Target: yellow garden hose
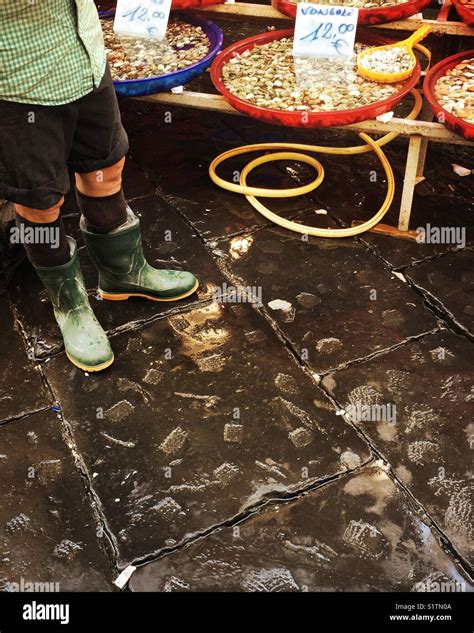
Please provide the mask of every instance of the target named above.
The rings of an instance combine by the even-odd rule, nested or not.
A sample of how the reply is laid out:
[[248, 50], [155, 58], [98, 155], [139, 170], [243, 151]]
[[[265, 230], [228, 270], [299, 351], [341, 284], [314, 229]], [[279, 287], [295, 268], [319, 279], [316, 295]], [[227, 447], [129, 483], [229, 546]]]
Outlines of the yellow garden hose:
[[[330, 238], [336, 238], [354, 236], [370, 229], [379, 223], [390, 207], [394, 197], [395, 183], [392, 168], [385, 154], [381, 148], [399, 135], [391, 132], [376, 140], [363, 133], [357, 134], [366, 144], [346, 148], [288, 143], [268, 143], [248, 145], [224, 152], [213, 160], [209, 168], [209, 175], [213, 182], [222, 188], [233, 192], [243, 194], [254, 208], [265, 217], [276, 224], [289, 230], [307, 235]], [[315, 190], [324, 180], [324, 169], [320, 162], [302, 151], [306, 152], [339, 155], [354, 155], [372, 151], [376, 154], [380, 161], [387, 177], [387, 192], [383, 204], [373, 217], [356, 227], [340, 229], [323, 229], [301, 224], [282, 218], [260, 202], [256, 197], [281, 198], [301, 196]], [[247, 186], [247, 177], [256, 168], [262, 164], [282, 160], [288, 160], [306, 163], [316, 169], [317, 177], [307, 185], [288, 189], [270, 189]], [[240, 174], [240, 184], [230, 182], [217, 175], [216, 171], [219, 165], [229, 159], [239, 155], [258, 151], [275, 151], [271, 154], [260, 156], [247, 164]], [[418, 90], [414, 89], [410, 92], [414, 99], [413, 108], [406, 118], [410, 120], [416, 119], [422, 107], [422, 99]], [[430, 53], [424, 46], [417, 46], [429, 59]]]

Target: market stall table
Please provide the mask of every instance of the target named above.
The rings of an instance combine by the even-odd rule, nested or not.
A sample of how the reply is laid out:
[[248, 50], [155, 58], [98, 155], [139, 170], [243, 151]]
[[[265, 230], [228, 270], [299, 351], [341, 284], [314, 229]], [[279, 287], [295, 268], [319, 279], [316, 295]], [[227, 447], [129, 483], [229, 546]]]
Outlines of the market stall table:
[[[419, 182], [423, 180], [424, 165], [429, 142], [474, 146], [473, 142], [465, 139], [448, 129], [441, 123], [433, 122], [433, 114], [429, 105], [425, 101], [418, 120], [413, 121], [393, 117], [389, 122], [373, 119], [333, 128], [378, 135], [392, 133], [409, 138], [403, 189], [399, 213], [398, 228], [380, 224], [371, 230], [384, 234], [409, 239], [415, 239], [415, 231], [409, 231], [410, 218], [415, 186]], [[291, 20], [270, 6], [238, 2], [216, 5], [202, 10], [203, 14], [231, 20], [245, 20], [261, 22], [263, 30], [271, 24], [277, 27], [291, 24]], [[451, 7], [450, 0], [441, 8], [437, 20], [426, 20], [419, 14], [401, 21], [377, 25], [374, 29], [389, 29], [395, 31], [415, 31], [423, 25], [429, 24], [433, 34], [468, 37], [474, 34], [472, 29], [465, 24], [446, 20]], [[185, 90], [182, 94], [163, 93], [142, 98], [145, 100], [164, 104], [204, 109], [243, 116], [220, 95]]]

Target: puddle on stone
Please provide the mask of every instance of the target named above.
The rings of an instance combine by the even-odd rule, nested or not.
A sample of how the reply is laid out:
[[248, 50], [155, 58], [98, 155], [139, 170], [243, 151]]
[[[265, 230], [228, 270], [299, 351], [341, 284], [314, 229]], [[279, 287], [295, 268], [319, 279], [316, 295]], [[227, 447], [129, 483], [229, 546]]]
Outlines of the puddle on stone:
[[40, 412], [0, 427], [0, 444], [6, 460], [0, 460], [0, 495], [3, 501], [0, 511], [0, 548], [2, 552], [0, 571], [0, 591], [19, 591], [16, 587], [22, 583], [33, 583], [43, 591], [49, 586], [49, 591], [113, 591], [111, 570], [99, 528], [93, 516], [82, 479], [77, 470], [68, 447], [63, 440], [56, 415], [50, 412]]
[[369, 591], [436, 591], [436, 583], [444, 582], [450, 591], [472, 591], [469, 581], [440, 547], [435, 535], [417, 514], [400, 488], [375, 464], [354, 475], [349, 475], [290, 502], [269, 505], [253, 516], [235, 526], [223, 528], [204, 538], [156, 561], [139, 567], [130, 582], [131, 591], [242, 591], [246, 592]]
[[[294, 490], [364, 463], [369, 457], [368, 448], [356, 433], [335, 411], [323, 393], [286, 351], [264, 318], [249, 306], [239, 305], [238, 312], [225, 303], [211, 305], [156, 321], [134, 332], [121, 334], [112, 340], [117, 361], [104, 374], [88, 376], [69, 368], [65, 357], [57, 357], [47, 364], [46, 371], [89, 470], [94, 473], [93, 484], [103, 506], [110, 528], [115, 535], [121, 564], [157, 551], [171, 539], [177, 544], [191, 535], [231, 518], [266, 497]], [[146, 390], [147, 398], [134, 398], [119, 391], [124, 380]], [[164, 511], [179, 506], [184, 514]], [[88, 389], [91, 382], [101, 386], [96, 389]]]
[[[345, 409], [350, 404], [364, 404], [373, 415], [356, 418], [353, 422], [363, 430], [405, 484], [439, 524], [453, 544], [465, 558], [472, 561], [472, 470], [471, 419], [473, 374], [470, 350], [465, 339], [452, 333], [443, 332], [430, 335], [372, 359], [326, 377], [324, 384], [334, 397]], [[380, 420], [379, 415], [387, 412], [390, 405], [391, 419]], [[441, 356], [432, 352], [438, 349], [446, 350]]]
[[[328, 240], [311, 237], [303, 240], [301, 236], [273, 227], [259, 230], [251, 236], [241, 236], [220, 242], [220, 248], [226, 252], [226, 264], [243, 286], [261, 288], [262, 302], [269, 317], [273, 320], [304, 362], [312, 371], [320, 373], [401, 342], [408, 337], [433, 330], [437, 322], [423, 305], [416, 293], [384, 267], [382, 263], [355, 240]], [[269, 270], [265, 265], [272, 256], [268, 251], [277, 243], [279, 247], [277, 270]], [[280, 303], [273, 309], [278, 302], [286, 302], [292, 308], [282, 309]], [[244, 243], [245, 247], [235, 253], [236, 246]]]

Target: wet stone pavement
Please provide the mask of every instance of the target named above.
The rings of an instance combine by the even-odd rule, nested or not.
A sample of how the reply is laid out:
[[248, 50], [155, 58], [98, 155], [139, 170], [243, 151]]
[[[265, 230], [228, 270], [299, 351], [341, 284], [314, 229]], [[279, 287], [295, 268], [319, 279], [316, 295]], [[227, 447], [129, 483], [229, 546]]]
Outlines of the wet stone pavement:
[[[252, 141], [305, 140], [304, 133], [263, 125], [246, 119], [130, 101], [121, 104], [132, 147], [123, 180], [128, 201], [142, 222], [145, 252], [151, 264], [195, 271], [202, 283], [197, 294], [173, 305], [135, 300], [114, 305], [97, 299], [95, 271], [79, 235], [77, 205], [70, 194], [63, 209], [68, 233], [75, 236], [92, 306], [110, 336], [117, 361], [103, 374], [87, 375], [69, 364], [45, 293], [27, 261], [20, 266], [0, 304], [0, 359], [0, 590], [13, 591], [22, 582], [58, 583], [60, 590], [112, 591], [118, 574], [131, 563], [137, 567], [127, 587], [132, 591], [411, 591], [472, 591], [472, 473], [474, 380], [472, 347], [473, 323], [472, 176], [462, 179], [451, 171], [450, 162], [467, 163], [470, 156], [430, 150], [425, 179], [416, 192], [412, 229], [425, 224], [465, 228], [464, 244], [421, 244], [370, 234], [343, 240], [306, 239], [273, 226], [241, 197], [216, 188], [207, 176], [208, 163], [220, 152]], [[368, 217], [384, 195], [383, 180], [370, 184], [369, 174], [378, 168], [371, 156], [322, 158], [328, 180], [311, 196], [269, 203], [282, 216], [317, 226], [343, 226]], [[292, 163], [261, 167], [250, 182], [272, 187], [293, 186], [310, 175], [306, 167]], [[404, 145], [397, 142], [388, 151], [401, 186]], [[341, 133], [326, 132], [314, 142], [351, 144]], [[245, 164], [237, 159], [221, 171], [229, 178]], [[386, 221], [396, 224], [396, 208]]]

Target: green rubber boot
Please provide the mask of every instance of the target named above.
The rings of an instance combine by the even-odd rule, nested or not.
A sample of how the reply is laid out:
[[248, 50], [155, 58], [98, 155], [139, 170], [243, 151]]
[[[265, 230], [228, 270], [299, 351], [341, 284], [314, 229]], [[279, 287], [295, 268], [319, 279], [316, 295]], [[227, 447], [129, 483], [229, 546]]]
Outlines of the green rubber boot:
[[48, 267], [33, 266], [47, 290], [51, 299], [56, 320], [60, 328], [64, 341], [66, 354], [71, 362], [84, 371], [95, 372], [103, 370], [113, 363], [114, 357], [109, 341], [103, 329], [97, 320], [90, 305], [79, 264], [77, 253], [77, 246], [74, 238], [68, 237], [71, 250], [71, 260], [62, 266]]
[[128, 222], [123, 226], [107, 234], [92, 233], [87, 230], [85, 220], [81, 217], [80, 226], [83, 237], [89, 252], [99, 272], [99, 293], [103, 299], [115, 301], [127, 300], [131, 297], [140, 297], [156, 301], [175, 301], [186, 297], [195, 292], [199, 284], [195, 276], [188, 272], [156, 269], [147, 263], [143, 253], [139, 221], [129, 208], [128, 213]]

